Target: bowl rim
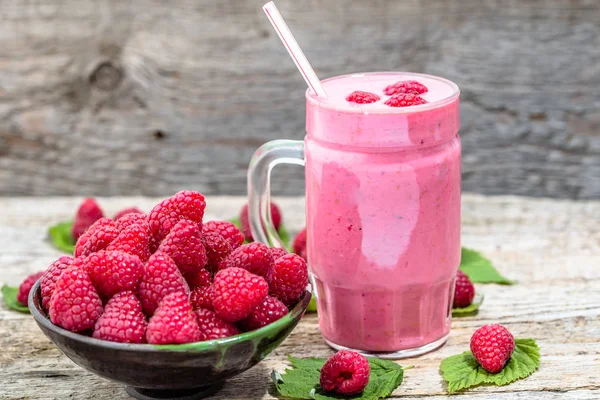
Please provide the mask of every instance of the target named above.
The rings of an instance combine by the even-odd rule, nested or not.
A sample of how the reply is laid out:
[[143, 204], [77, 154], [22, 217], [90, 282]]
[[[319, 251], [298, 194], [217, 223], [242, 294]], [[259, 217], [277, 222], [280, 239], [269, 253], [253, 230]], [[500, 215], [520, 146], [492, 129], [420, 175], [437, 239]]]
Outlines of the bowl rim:
[[53, 324], [41, 308], [41, 300], [36, 305], [35, 298], [41, 290], [40, 286], [41, 278], [34, 285], [30, 291], [28, 299], [28, 307], [35, 320], [45, 328], [59, 335], [84, 344], [117, 350], [139, 351], [160, 353], [165, 351], [178, 352], [188, 351], [193, 352], [201, 352], [225, 348], [237, 343], [259, 339], [281, 330], [303, 315], [309, 305], [312, 294], [310, 284], [296, 305], [284, 316], [270, 324], [256, 330], [245, 332], [226, 338], [182, 344], [172, 344], [162, 345], [122, 343], [98, 339], [69, 331], [57, 325]]

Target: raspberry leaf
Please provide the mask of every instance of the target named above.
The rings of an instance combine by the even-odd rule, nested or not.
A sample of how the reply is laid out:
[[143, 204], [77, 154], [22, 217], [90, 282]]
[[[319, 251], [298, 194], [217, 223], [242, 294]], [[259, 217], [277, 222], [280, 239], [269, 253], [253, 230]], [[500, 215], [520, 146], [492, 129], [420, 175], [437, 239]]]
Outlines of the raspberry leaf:
[[478, 252], [467, 248], [463, 247], [461, 253], [461, 261], [459, 269], [465, 273], [473, 283], [493, 283], [510, 285], [515, 283], [515, 282], [503, 277], [492, 264], [491, 261]]
[[50, 240], [53, 246], [62, 251], [68, 254], [73, 254], [75, 249], [75, 242], [71, 234], [73, 222], [71, 221], [66, 221], [54, 225], [49, 228], [49, 232]]
[[314, 294], [314, 292], [308, 307], [306, 311], [308, 313], [313, 313], [317, 312], [317, 309], [316, 298]]
[[477, 294], [472, 302], [469, 306], [461, 308], [452, 308], [452, 317], [458, 317], [469, 316], [477, 312], [479, 308], [483, 301], [484, 297], [482, 294]]
[[10, 309], [24, 313], [30, 313], [29, 308], [25, 305], [24, 305], [17, 301], [17, 296], [19, 288], [18, 287], [14, 287], [3, 285], [1, 289], [2, 296], [5, 303]]
[[526, 338], [515, 339], [515, 349], [509, 361], [502, 371], [496, 374], [492, 374], [484, 370], [475, 359], [470, 351], [449, 357], [443, 360], [440, 366], [441, 375], [446, 381], [448, 385], [447, 389], [449, 393], [454, 393], [461, 390], [484, 384], [490, 384], [499, 386], [506, 385], [520, 379], [526, 378], [539, 368], [540, 364], [540, 358], [539, 347], [534, 339]]
[[[271, 376], [280, 395], [287, 398], [304, 399], [328, 400], [348, 398], [337, 394], [324, 392], [320, 386], [320, 370], [327, 360], [323, 358], [305, 358], [301, 359], [288, 356], [292, 367], [281, 374], [274, 370]], [[369, 358], [369, 362], [371, 371], [368, 385], [362, 393], [351, 397], [356, 400], [375, 400], [389, 397], [396, 388], [402, 383], [404, 370], [401, 366], [392, 361]]]

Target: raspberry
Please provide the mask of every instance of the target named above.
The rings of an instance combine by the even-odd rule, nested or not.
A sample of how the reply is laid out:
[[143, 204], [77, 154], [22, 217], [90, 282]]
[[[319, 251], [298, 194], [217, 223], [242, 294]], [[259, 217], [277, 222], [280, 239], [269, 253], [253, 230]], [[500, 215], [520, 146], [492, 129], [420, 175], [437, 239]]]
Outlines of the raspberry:
[[384, 104], [393, 107], [406, 107], [416, 105], [420, 105], [428, 103], [421, 96], [414, 94], [409, 93], [405, 94], [401, 93], [391, 97], [387, 100], [386, 100]]
[[200, 269], [191, 273], [183, 273], [183, 275], [190, 288], [191, 289], [208, 286], [212, 285], [212, 275], [209, 271], [204, 268]]
[[83, 264], [99, 294], [105, 299], [109, 299], [117, 293], [127, 290], [137, 292], [144, 269], [144, 265], [137, 256], [126, 253], [122, 251], [102, 251], [97, 253], [92, 254], [83, 260]]
[[48, 267], [41, 279], [40, 283], [42, 299], [42, 305], [45, 310], [48, 310], [52, 293], [54, 292], [55, 284], [64, 270], [73, 264], [73, 257], [67, 256], [62, 256]]
[[273, 259], [274, 260], [275, 260], [285, 255], [290, 254], [283, 248], [278, 248], [272, 247], [274, 248], [270, 248], [269, 250]]
[[303, 294], [308, 284], [308, 272], [306, 262], [299, 256], [295, 254], [289, 254], [278, 259], [274, 262], [274, 266], [268, 280], [269, 282], [270, 293], [276, 297], [288, 306], [293, 305]]
[[249, 331], [261, 328], [275, 321], [288, 314], [289, 310], [281, 301], [268, 295], [261, 304], [259, 304], [249, 316], [241, 322], [241, 326], [243, 326], [245, 330]]
[[99, 219], [103, 217], [103, 212], [94, 198], [85, 198], [79, 207], [75, 216], [71, 232], [75, 241], [77, 241], [82, 234], [95, 222]]
[[298, 233], [294, 239], [293, 244], [293, 252], [300, 255], [300, 254], [306, 247], [307, 239], [307, 235], [306, 228], [303, 229], [303, 230]]
[[206, 250], [207, 260], [206, 267], [209, 271], [214, 272], [218, 270], [220, 262], [230, 254], [233, 250], [228, 241], [223, 238], [220, 234], [215, 231], [208, 231], [203, 234], [201, 240]]
[[299, 254], [299, 256], [305, 260], [306, 262], [308, 261], [307, 256], [307, 250], [305, 247]]
[[346, 101], [361, 104], [367, 104], [376, 102], [380, 100], [380, 97], [374, 93], [362, 91], [355, 91], [346, 97]]
[[220, 318], [230, 322], [236, 322], [248, 317], [252, 312], [264, 299], [268, 293], [268, 285], [264, 278], [253, 274], [244, 269], [240, 268], [232, 267], [220, 271], [216, 274], [213, 285], [214, 291], [213, 304], [215, 312]]
[[134, 213], [135, 214], [143, 214], [143, 211], [136, 207], [128, 207], [116, 213], [113, 219], [115, 221], [119, 220], [122, 217], [128, 214]]
[[165, 296], [149, 321], [146, 334], [147, 341], [151, 344], [181, 344], [199, 341], [202, 337], [194, 314], [187, 295], [181, 292], [174, 292]]
[[345, 350], [341, 350], [336, 353], [327, 360], [321, 370], [320, 375], [320, 385], [325, 391], [338, 393], [344, 395], [358, 394], [363, 391], [369, 382], [370, 372], [370, 368], [368, 360], [361, 354], [354, 352]]
[[497, 373], [501, 371], [510, 358], [515, 348], [515, 343], [513, 335], [504, 327], [498, 324], [485, 325], [476, 330], [471, 339], [470, 348], [473, 355], [479, 364], [487, 371], [491, 373]]
[[95, 252], [105, 249], [118, 235], [115, 222], [108, 218], [101, 218], [92, 225], [89, 228], [85, 233], [81, 235], [77, 241], [74, 254], [76, 257], [81, 256], [87, 256]]
[[199, 287], [193, 290], [190, 295], [190, 301], [192, 308], [196, 310], [201, 308], [210, 310], [214, 312], [213, 301], [214, 295], [214, 291], [212, 286], [207, 286], [203, 287]]
[[159, 246], [158, 250], [170, 256], [183, 274], [189, 273], [192, 274], [203, 269], [206, 264], [207, 258], [206, 251], [201, 240], [201, 232], [198, 228], [197, 224], [188, 220], [181, 220], [174, 226]]
[[108, 301], [104, 309], [104, 313], [100, 317], [96, 323], [93, 334], [94, 338], [116, 342], [129, 343], [145, 343], [146, 328], [148, 324], [142, 310], [140, 301], [132, 291], [125, 291], [117, 294]]
[[115, 219], [115, 223], [116, 227], [119, 232], [123, 231], [126, 228], [131, 225], [141, 223], [148, 227], [146, 214], [140, 213], [129, 213], [124, 215], [118, 219]]
[[389, 96], [399, 94], [404, 94], [408, 93], [413, 94], [422, 94], [428, 91], [427, 87], [417, 81], [411, 80], [405, 81], [400, 81], [388, 86], [384, 89], [384, 93]]
[[151, 256], [146, 265], [140, 283], [139, 292], [144, 312], [148, 315], [152, 315], [155, 311], [162, 299], [167, 295], [174, 292], [180, 292], [189, 295], [189, 288], [187, 283], [174, 262], [167, 254], [160, 252], [156, 252]]
[[460, 308], [469, 306], [472, 302], [474, 298], [475, 294], [475, 290], [474, 286], [467, 275], [462, 272], [463, 271], [458, 270], [455, 282], [455, 288], [453, 306], [455, 308]]
[[201, 193], [192, 191], [181, 191], [157, 204], [151, 211], [148, 216], [151, 233], [154, 238], [154, 244], [158, 244], [180, 220], [185, 219], [189, 220], [197, 224], [200, 229], [202, 226], [202, 220], [206, 205], [204, 196]]
[[138, 223], [130, 225], [121, 231], [115, 239], [105, 250], [119, 250], [129, 254], [138, 256], [142, 262], [146, 262], [150, 256], [149, 243], [149, 229], [147, 221], [139, 221]]
[[219, 269], [222, 269], [234, 267], [245, 269], [252, 273], [267, 278], [273, 267], [273, 258], [269, 248], [261, 243], [255, 242], [253, 243], [245, 244], [236, 249], [219, 264]]
[[37, 281], [39, 279], [43, 276], [44, 272], [45, 271], [41, 271], [27, 276], [25, 280], [20, 284], [17, 295], [17, 301], [24, 305], [28, 305], [28, 298], [30, 291], [33, 286]]
[[[248, 203], [242, 209], [240, 215], [240, 223], [242, 227], [242, 231], [247, 241], [249, 242], [253, 241], [249, 222], [248, 211]], [[271, 213], [273, 224], [276, 230], [279, 230], [282, 222], [282, 218], [280, 210], [278, 206], [273, 202], [271, 202]]]
[[228, 337], [240, 333], [237, 327], [233, 324], [219, 318], [213, 311], [206, 309], [200, 309], [194, 312], [201, 334], [201, 341], [211, 340]]
[[57, 281], [50, 302], [49, 311], [49, 315], [51, 322], [73, 332], [79, 332], [88, 330], [93, 328], [96, 322], [102, 313], [102, 302], [88, 274], [82, 268], [72, 267], [65, 269]]
[[243, 234], [241, 232], [233, 223], [226, 221], [209, 221], [204, 224], [202, 230], [203, 233], [210, 231], [215, 231], [219, 233], [224, 239], [228, 241], [232, 248], [235, 249], [242, 245], [245, 239]]

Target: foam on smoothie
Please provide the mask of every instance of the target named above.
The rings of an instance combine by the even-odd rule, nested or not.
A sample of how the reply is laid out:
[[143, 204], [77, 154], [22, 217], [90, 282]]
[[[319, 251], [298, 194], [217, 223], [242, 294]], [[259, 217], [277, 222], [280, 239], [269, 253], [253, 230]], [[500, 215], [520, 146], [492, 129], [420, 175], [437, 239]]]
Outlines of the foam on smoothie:
[[[323, 107], [334, 107], [344, 111], [363, 113], [397, 113], [410, 112], [411, 108], [419, 106], [407, 107], [390, 107], [383, 103], [390, 97], [384, 94], [384, 88], [399, 81], [410, 80], [416, 80], [428, 87], [428, 92], [419, 95], [429, 103], [420, 107], [426, 108], [434, 103], [450, 99], [458, 93], [458, 88], [450, 82], [429, 75], [409, 73], [361, 73], [341, 76], [323, 80], [322, 83], [328, 95], [326, 99], [317, 98], [314, 94], [310, 95], [314, 100], [320, 102]], [[380, 96], [381, 100], [368, 104], [358, 104], [346, 101], [346, 97], [355, 90], [370, 92]]]

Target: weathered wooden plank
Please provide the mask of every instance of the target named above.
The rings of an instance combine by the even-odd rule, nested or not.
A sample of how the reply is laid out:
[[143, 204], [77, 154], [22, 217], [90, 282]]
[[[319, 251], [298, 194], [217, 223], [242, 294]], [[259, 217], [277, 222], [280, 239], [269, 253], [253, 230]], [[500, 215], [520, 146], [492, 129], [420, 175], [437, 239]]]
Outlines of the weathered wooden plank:
[[[113, 0], [32, 0], [25, 2], [0, 1], [0, 195], [128, 194], [165, 195], [182, 188], [195, 188], [208, 193], [245, 193], [245, 169], [255, 147], [272, 138], [302, 138], [304, 121], [304, 83], [261, 12], [262, 1], [250, 0], [223, 3], [206, 0], [169, 2], [139, 0], [124, 2]], [[464, 147], [464, 189], [493, 194], [507, 193], [576, 198], [600, 198], [600, 40], [600, 4], [594, 0], [460, 1], [430, 0], [425, 2], [384, 0], [360, 2], [314, 0], [309, 3], [285, 0], [277, 2], [321, 78], [356, 71], [404, 69], [442, 75], [456, 81], [462, 89], [462, 136]], [[285, 194], [301, 194], [304, 176], [299, 168], [286, 168], [277, 174], [275, 191]]]
[[[489, 255], [504, 274], [520, 281], [516, 286], [479, 285], [478, 289], [487, 295], [479, 315], [455, 320], [448, 344], [438, 351], [415, 359], [402, 360], [402, 365], [415, 365], [414, 369], [407, 371], [405, 383], [394, 393], [395, 398], [418, 399], [424, 398], [439, 399], [447, 398], [444, 385], [437, 371], [442, 358], [466, 350], [471, 333], [483, 323], [498, 322], [506, 325], [518, 337], [535, 337], [542, 348], [542, 367], [533, 377], [505, 387], [483, 387], [471, 390], [460, 397], [481, 400], [527, 398], [537, 400], [571, 399], [584, 400], [597, 399], [600, 395], [598, 355], [600, 351], [600, 274], [597, 267], [600, 263], [600, 202], [576, 202], [510, 197], [489, 197], [465, 195], [463, 199], [463, 242]], [[30, 316], [9, 311], [1, 303], [0, 317], [0, 398], [5, 399], [128, 399], [122, 387], [86, 372], [69, 361], [41, 333]], [[0, 214], [0, 231], [3, 238], [14, 238], [0, 242], [0, 281], [16, 284], [27, 272], [42, 268], [59, 253], [40, 243], [49, 224], [70, 217], [80, 198], [52, 198], [45, 200], [29, 198], [0, 198], [0, 209], [9, 211]], [[289, 353], [298, 356], [327, 356], [332, 352], [320, 339], [316, 317], [309, 314], [283, 344], [258, 366], [229, 381], [215, 399], [274, 399], [268, 376], [271, 369], [282, 369], [286, 366], [285, 355]], [[208, 218], [226, 218], [236, 213], [243, 203], [244, 198], [208, 197]], [[289, 230], [298, 231], [303, 225], [303, 198], [285, 198], [280, 201]], [[109, 214], [134, 203], [147, 211], [157, 200], [149, 198], [102, 198], [101, 203]]]

